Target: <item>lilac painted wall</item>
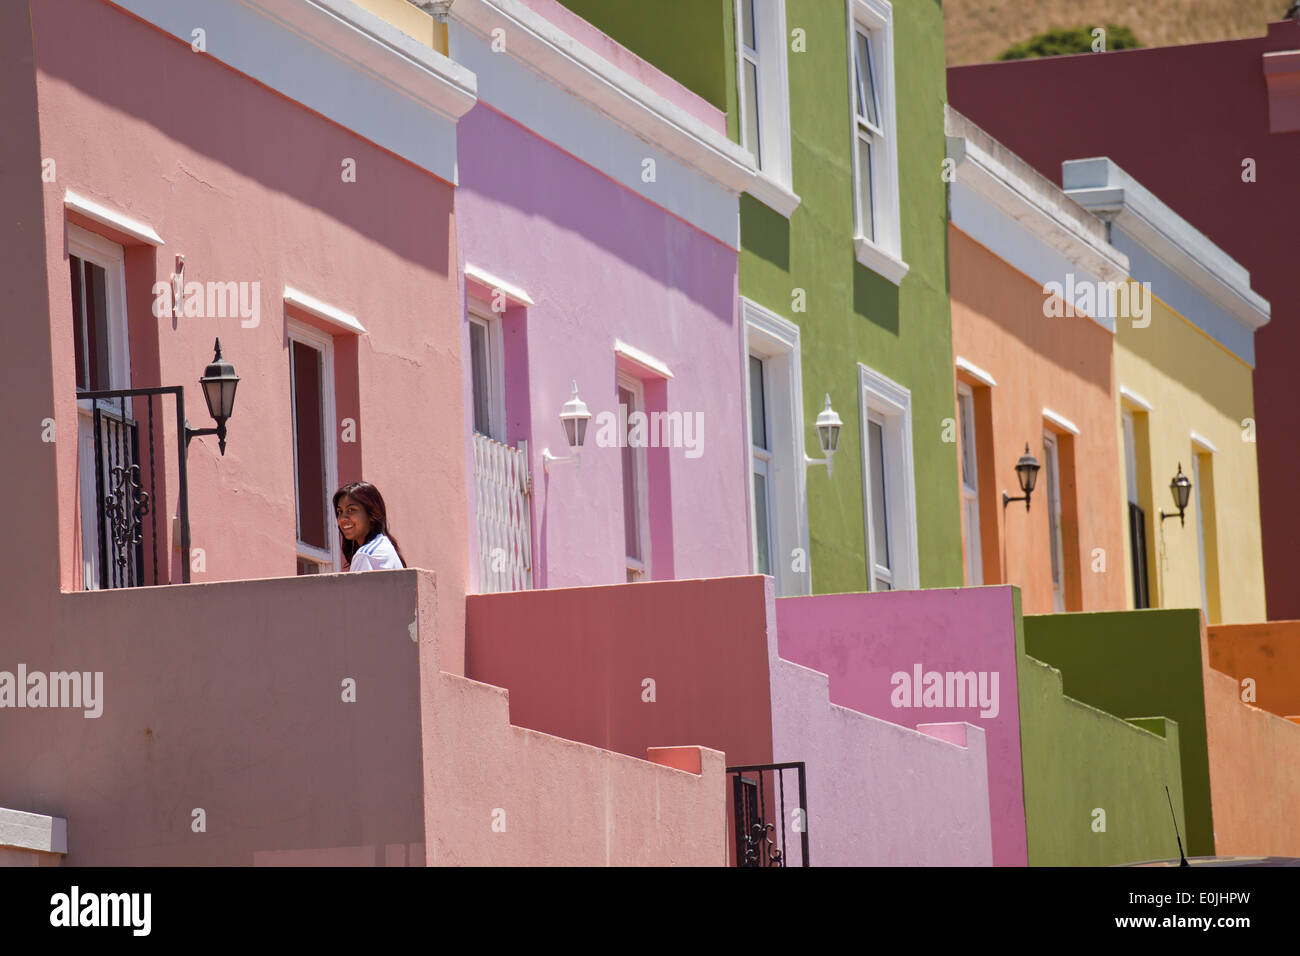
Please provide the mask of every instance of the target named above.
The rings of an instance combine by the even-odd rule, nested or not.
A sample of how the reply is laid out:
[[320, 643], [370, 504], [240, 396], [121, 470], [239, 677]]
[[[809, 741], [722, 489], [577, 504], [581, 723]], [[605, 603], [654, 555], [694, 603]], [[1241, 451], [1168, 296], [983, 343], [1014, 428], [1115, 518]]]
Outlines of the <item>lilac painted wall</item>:
[[[455, 199], [461, 259], [525, 291], [536, 305], [506, 311], [507, 441], [528, 440], [533, 480], [534, 587], [554, 587], [618, 583], [626, 579], [621, 450], [597, 445], [597, 417], [602, 411], [617, 412], [615, 339], [659, 358], [674, 374], [668, 381], [630, 368], [645, 381], [647, 409], [703, 415], [703, 442], [697, 458], [683, 448], [646, 448], [652, 579], [748, 573], [751, 559], [743, 396], [742, 335], [736, 311], [737, 253], [481, 102], [460, 121], [458, 132], [460, 182]], [[545, 474], [541, 453], [568, 454], [558, 415], [575, 379], [592, 415], [580, 467], [561, 465]], [[470, 407], [468, 326], [464, 330], [466, 408]]]
[[[821, 595], [777, 600], [776, 607], [780, 657], [828, 674], [830, 698], [834, 703], [909, 727], [938, 722], [968, 722], [984, 729], [988, 755], [988, 804], [992, 819], [993, 862], [997, 865], [1026, 865], [1027, 858], [1017, 682], [1018, 597], [1013, 587], [903, 591], [889, 593]], [[998, 672], [998, 715], [982, 718], [979, 707], [893, 707], [891, 676], [898, 672], [912, 673], [916, 663], [926, 672]]]

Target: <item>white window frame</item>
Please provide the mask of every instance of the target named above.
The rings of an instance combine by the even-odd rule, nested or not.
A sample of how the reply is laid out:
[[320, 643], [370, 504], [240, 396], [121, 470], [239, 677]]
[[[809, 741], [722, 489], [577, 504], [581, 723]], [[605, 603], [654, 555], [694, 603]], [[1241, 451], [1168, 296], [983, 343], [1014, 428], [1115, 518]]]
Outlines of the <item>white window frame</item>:
[[875, 590], [875, 553], [868, 420], [873, 416], [884, 424], [885, 483], [891, 548], [893, 552], [892, 582], [894, 590], [919, 588], [919, 564], [912, 438], [912, 412], [910, 390], [858, 362], [861, 464], [862, 469], [865, 546], [868, 590]]
[[[965, 383], [958, 383], [959, 422], [961, 427], [962, 453], [963, 459], [959, 464], [966, 537], [966, 586], [983, 586], [978, 469], [978, 449], [975, 433], [975, 406], [973, 389]], [[975, 481], [969, 485], [964, 478], [968, 470]]]
[[[900, 222], [901, 214], [899, 195], [892, 8], [888, 0], [846, 0], [850, 123], [852, 131], [852, 164], [855, 255], [860, 264], [875, 271], [894, 284], [899, 284], [910, 268], [902, 259]], [[858, 119], [856, 85], [857, 34], [860, 30], [870, 36], [875, 72], [880, 129], [866, 128], [873, 141], [872, 158], [872, 180], [876, 193], [873, 204], [875, 240], [867, 238], [860, 213], [859, 143], [862, 125]]]
[[[644, 446], [632, 447], [638, 531], [642, 555], [640, 560], [626, 554], [626, 538], [624, 546], [626, 570], [631, 581], [651, 581], [651, 555], [646, 450]], [[633, 375], [621, 370], [617, 373], [615, 395], [616, 405], [621, 404], [618, 400], [618, 389], [627, 389], [632, 393], [636, 407], [628, 408], [628, 421], [635, 410], [646, 414], [644, 383]], [[620, 505], [622, 501], [621, 447], [620, 449]], [[620, 435], [621, 440], [626, 436]]]
[[[755, 475], [761, 474], [764, 478], [767, 538], [766, 545], [769, 569], [768, 574], [773, 573], [777, 551], [773, 543], [772, 475], [774, 471], [773, 452], [772, 412], [771, 405], [771, 376], [767, 357], [751, 352], [746, 366], [748, 373], [746, 391], [749, 396], [748, 434], [751, 438], [751, 494]], [[761, 448], [753, 443], [753, 401], [752, 397], [753, 379], [752, 361], [759, 361], [761, 368], [764, 422], [763, 426], [767, 447]], [[757, 500], [750, 512], [753, 535], [753, 571], [760, 574], [761, 568], [758, 559], [760, 545], [757, 516]]]
[[[772, 574], [778, 596], [811, 595], [812, 581], [807, 504], [804, 425], [802, 395], [800, 333], [797, 325], [752, 301], [741, 298], [745, 332], [743, 347], [746, 436], [753, 436], [749, 394], [749, 355], [763, 358], [768, 386], [765, 395], [769, 422], [768, 441], [771, 454], [768, 491], [769, 529]], [[747, 443], [747, 474], [751, 475], [748, 490], [751, 539], [754, 543], [752, 568], [756, 574], [757, 533], [752, 496], [752, 446]], [[790, 565], [794, 550], [801, 548], [806, 572], [795, 572]]]
[[[767, 181], [752, 191], [757, 198], [788, 218], [799, 202], [799, 197], [793, 195], [788, 70], [788, 40], [786, 30], [785, 0], [753, 0], [756, 49], [746, 46], [744, 39], [742, 5], [746, 0], [735, 2], [736, 74], [740, 143], [754, 155], [762, 178]], [[759, 152], [748, 141], [748, 118], [753, 107], [745, 98], [745, 67], [747, 62], [755, 65], [757, 77]]]
[[1195, 496], [1194, 506], [1196, 511], [1197, 552], [1200, 577], [1201, 607], [1208, 623], [1210, 614], [1208, 605], [1207, 564], [1203, 518], [1204, 511], [1202, 491], [1200, 460], [1202, 455], [1209, 457], [1212, 453], [1194, 445], [1192, 451], [1193, 489]]
[[[129, 327], [127, 318], [124, 254], [122, 246], [84, 228], [66, 223], [70, 271], [71, 255], [104, 269], [106, 306], [108, 311], [107, 333], [109, 340], [108, 389], [121, 389], [130, 387]], [[79, 503], [81, 514], [77, 530], [80, 539], [81, 553], [82, 588], [88, 590], [98, 589], [100, 572], [98, 538], [87, 541], [86, 518], [97, 514], [92, 400], [78, 399], [77, 406], [78, 473], [80, 488]], [[116, 418], [121, 413], [121, 403], [107, 399], [99, 399], [94, 402], [104, 412]], [[126, 400], [126, 415], [133, 418], [133, 399]], [[74, 303], [72, 319], [76, 320], [76, 307]], [[69, 270], [69, 291], [72, 274]]]
[[[478, 325], [485, 327], [487, 334], [486, 338], [488, 367], [488, 399], [489, 437], [496, 441], [504, 443], [506, 439], [504, 396], [504, 351], [501, 315], [492, 311], [486, 304], [471, 299], [466, 316], [467, 326]], [[473, 399], [474, 377], [472, 346], [470, 336], [473, 330], [466, 328], [466, 353], [468, 365], [471, 403]], [[469, 428], [474, 432], [473, 406], [469, 410]]]
[[1061, 580], [1052, 582], [1054, 608], [1055, 612], [1063, 612], [1065, 608], [1064, 594], [1066, 573], [1061, 520], [1060, 472], [1059, 440], [1056, 434], [1045, 430], [1043, 436], [1046, 491], [1048, 495], [1049, 548], [1055, 548], [1054, 560]]
[[322, 565], [325, 573], [339, 571], [343, 565], [335, 515], [330, 511], [333, 491], [339, 487], [337, 459], [337, 431], [335, 397], [333, 337], [305, 323], [286, 317], [286, 352], [290, 351], [290, 343], [295, 341], [320, 351], [322, 356], [322, 407], [323, 450], [325, 469], [325, 492], [324, 499], [326, 535], [331, 546], [325, 551], [301, 540], [298, 519], [300, 492], [298, 485], [298, 431], [292, 358], [290, 353], [290, 386], [289, 391], [291, 416], [295, 502], [295, 532], [297, 557]]

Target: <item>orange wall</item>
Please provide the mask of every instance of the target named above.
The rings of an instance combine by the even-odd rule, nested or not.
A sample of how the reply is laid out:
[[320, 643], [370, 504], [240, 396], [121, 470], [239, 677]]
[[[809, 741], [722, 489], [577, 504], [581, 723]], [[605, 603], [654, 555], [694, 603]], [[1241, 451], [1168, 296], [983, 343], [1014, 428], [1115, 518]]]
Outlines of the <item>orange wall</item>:
[[1210, 666], [1236, 678], [1240, 694], [1242, 679], [1251, 678], [1255, 681], [1255, 702], [1258, 707], [1281, 716], [1300, 715], [1300, 621], [1277, 621], [1245, 625], [1222, 625], [1211, 627], [1208, 632]]
[[1066, 610], [1102, 610], [1126, 608], [1123, 549], [1127, 546], [1121, 479], [1120, 439], [1116, 432], [1112, 334], [1084, 316], [1045, 318], [1043, 288], [950, 224], [949, 239], [954, 352], [988, 372], [998, 384], [989, 388], [968, 380], [975, 394], [984, 584], [1008, 583], [1020, 586], [1025, 614], [1052, 612], [1053, 604], [1045, 470], [1041, 470], [1028, 514], [1021, 502], [1002, 508], [1001, 493], [1020, 494], [1014, 467], [1028, 441], [1031, 453], [1044, 463], [1042, 410], [1046, 406], [1079, 426], [1079, 436], [1059, 435]]

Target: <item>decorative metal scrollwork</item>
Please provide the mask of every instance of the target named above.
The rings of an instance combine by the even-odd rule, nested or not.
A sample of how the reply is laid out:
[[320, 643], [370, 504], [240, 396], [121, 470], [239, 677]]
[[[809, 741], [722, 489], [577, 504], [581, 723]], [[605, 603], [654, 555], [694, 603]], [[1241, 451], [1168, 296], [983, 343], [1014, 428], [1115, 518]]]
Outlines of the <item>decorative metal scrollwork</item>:
[[751, 824], [751, 832], [746, 837], [745, 861], [743, 865], [752, 867], [771, 866], [783, 866], [782, 852], [774, 839], [774, 824], [757, 822]]
[[127, 467], [115, 466], [111, 469], [110, 492], [105, 497], [105, 512], [110, 519], [115, 561], [119, 567], [124, 567], [128, 560], [128, 546], [142, 543], [142, 519], [149, 514], [149, 494], [142, 491], [139, 480], [140, 470], [136, 463]]

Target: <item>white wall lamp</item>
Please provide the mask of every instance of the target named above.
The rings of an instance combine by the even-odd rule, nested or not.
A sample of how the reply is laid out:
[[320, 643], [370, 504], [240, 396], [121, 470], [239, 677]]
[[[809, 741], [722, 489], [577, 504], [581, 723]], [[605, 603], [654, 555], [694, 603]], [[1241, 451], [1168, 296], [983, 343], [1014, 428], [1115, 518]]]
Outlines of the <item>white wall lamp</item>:
[[578, 396], [578, 388], [575, 380], [573, 384], [573, 395], [562, 407], [560, 418], [570, 450], [573, 454], [563, 457], [554, 456], [547, 447], [542, 454], [545, 470], [549, 474], [550, 465], [567, 462], [580, 463], [580, 450], [584, 443], [587, 426], [591, 416], [587, 406]]
[[816, 425], [819, 443], [824, 458], [814, 459], [805, 455], [806, 467], [825, 464], [827, 468], [828, 479], [833, 473], [833, 461], [838, 445], [838, 441], [843, 422], [831, 406], [828, 393], [825, 398], [825, 406], [816, 419]]

